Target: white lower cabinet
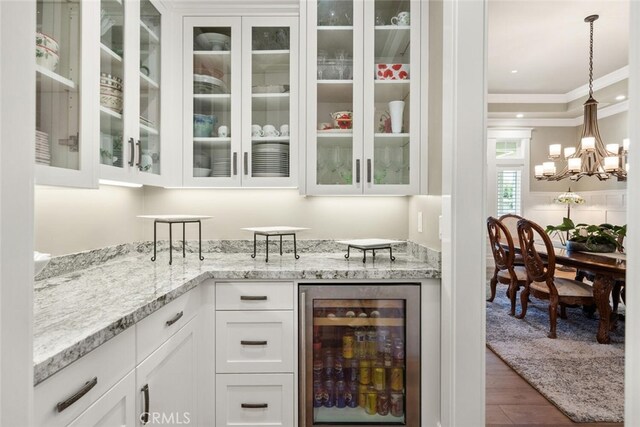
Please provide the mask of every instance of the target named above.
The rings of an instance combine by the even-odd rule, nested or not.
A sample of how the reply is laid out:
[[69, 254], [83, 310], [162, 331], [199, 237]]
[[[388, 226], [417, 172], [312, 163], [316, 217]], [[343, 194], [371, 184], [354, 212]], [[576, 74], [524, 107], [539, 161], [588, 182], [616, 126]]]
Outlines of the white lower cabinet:
[[198, 392], [197, 349], [198, 335], [197, 322], [192, 320], [136, 367], [137, 414], [139, 414], [139, 425], [199, 425], [196, 412]]
[[264, 426], [294, 427], [293, 374], [219, 374], [216, 378], [216, 427], [237, 426], [251, 427]]
[[85, 427], [89, 426], [98, 427], [105, 427], [120, 426], [133, 427], [137, 425], [135, 402], [135, 372], [131, 371], [128, 375], [108, 391], [79, 416], [69, 424], [69, 427]]

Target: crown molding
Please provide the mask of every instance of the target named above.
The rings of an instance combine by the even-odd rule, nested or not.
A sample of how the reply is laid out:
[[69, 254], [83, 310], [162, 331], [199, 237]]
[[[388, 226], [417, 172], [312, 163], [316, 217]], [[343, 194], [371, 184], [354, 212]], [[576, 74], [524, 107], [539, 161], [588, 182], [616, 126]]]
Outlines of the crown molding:
[[[585, 96], [589, 93], [588, 83], [575, 89], [563, 94], [488, 94], [488, 102], [492, 104], [565, 104]], [[607, 87], [624, 80], [629, 77], [629, 67], [625, 66], [593, 81], [594, 91], [600, 90]]]
[[[514, 128], [531, 127], [576, 127], [582, 125], [585, 118], [581, 115], [574, 118], [555, 118], [507, 119], [489, 118], [487, 121], [487, 127], [510, 127]], [[609, 106], [598, 110], [598, 118], [601, 119], [615, 115], [629, 110], [629, 100], [625, 101], [615, 104]]]

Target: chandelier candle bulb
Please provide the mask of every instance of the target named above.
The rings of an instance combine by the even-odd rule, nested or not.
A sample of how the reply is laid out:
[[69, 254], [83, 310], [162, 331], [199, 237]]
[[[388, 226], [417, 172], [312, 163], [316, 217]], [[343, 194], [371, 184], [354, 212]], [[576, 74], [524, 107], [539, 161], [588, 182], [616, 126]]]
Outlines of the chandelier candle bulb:
[[604, 160], [604, 167], [605, 171], [609, 172], [617, 170], [619, 166], [619, 157], [615, 156], [616, 157], [605, 157]]
[[544, 175], [551, 175], [555, 174], [556, 170], [555, 163], [553, 162], [545, 162], [544, 161], [543, 166]]
[[543, 177], [544, 175], [544, 169], [543, 165], [536, 165], [534, 169], [535, 178], [536, 177]]
[[624, 140], [623, 138], [623, 150], [626, 154], [629, 150], [630, 140], [629, 138], [625, 138]]
[[610, 153], [617, 155], [619, 152], [619, 144], [607, 144], [606, 146], [606, 150]]
[[553, 144], [549, 146], [549, 157], [552, 158], [557, 158], [561, 155], [562, 149], [562, 148], [561, 144]]
[[568, 147], [564, 148], [564, 154], [565, 158], [568, 158], [576, 153], [576, 148], [574, 147]]
[[583, 137], [581, 143], [582, 141], [582, 149], [588, 152], [592, 152], [595, 151], [595, 144], [596, 140], [595, 137]]
[[571, 172], [580, 172], [581, 168], [581, 158], [569, 158], [568, 161], [568, 170]]

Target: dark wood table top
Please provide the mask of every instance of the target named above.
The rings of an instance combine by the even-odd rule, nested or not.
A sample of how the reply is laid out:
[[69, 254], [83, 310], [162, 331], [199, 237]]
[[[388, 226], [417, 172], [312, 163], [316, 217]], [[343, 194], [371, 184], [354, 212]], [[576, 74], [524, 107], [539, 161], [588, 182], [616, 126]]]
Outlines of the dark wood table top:
[[[564, 265], [574, 267], [595, 273], [608, 274], [623, 278], [626, 273], [626, 258], [622, 253], [615, 256], [608, 256], [604, 254], [593, 253], [573, 251], [568, 251], [563, 247], [554, 247], [554, 251], [556, 258], [556, 264]], [[540, 255], [546, 257], [547, 253], [546, 249], [544, 245], [535, 245]]]

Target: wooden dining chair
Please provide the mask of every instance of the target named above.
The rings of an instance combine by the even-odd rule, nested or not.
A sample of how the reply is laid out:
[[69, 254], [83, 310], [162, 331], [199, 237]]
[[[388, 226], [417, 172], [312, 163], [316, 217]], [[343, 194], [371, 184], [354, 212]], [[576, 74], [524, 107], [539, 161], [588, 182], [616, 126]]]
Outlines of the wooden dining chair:
[[[497, 218], [509, 231], [514, 240], [514, 246], [520, 245], [517, 239], [518, 234], [517, 231], [517, 224], [519, 220], [524, 219], [523, 217], [516, 214], [505, 214]], [[521, 253], [516, 253], [514, 260], [514, 265], [519, 266], [524, 266], [524, 262]]]
[[510, 315], [515, 315], [516, 295], [520, 287], [525, 285], [527, 281], [527, 274], [523, 266], [514, 266], [515, 251], [513, 239], [507, 227], [497, 219], [490, 216], [487, 220], [487, 226], [491, 248], [495, 264], [494, 274], [490, 282], [491, 295], [488, 301], [492, 302], [495, 298], [497, 283], [508, 285], [507, 295], [510, 299], [511, 303]]
[[[560, 318], [566, 318], [566, 305], [591, 305], [595, 303], [591, 287], [584, 283], [571, 279], [555, 277], [555, 254], [553, 245], [549, 237], [543, 228], [529, 220], [523, 219], [518, 222], [517, 228], [521, 251], [523, 256], [528, 277], [527, 282], [521, 294], [521, 313], [518, 318], [523, 319], [526, 315], [529, 295], [549, 301], [549, 315], [550, 325], [549, 338], [556, 338], [556, 328], [559, 305], [561, 309]], [[542, 259], [536, 248], [535, 244], [544, 244], [547, 255], [546, 262]]]

